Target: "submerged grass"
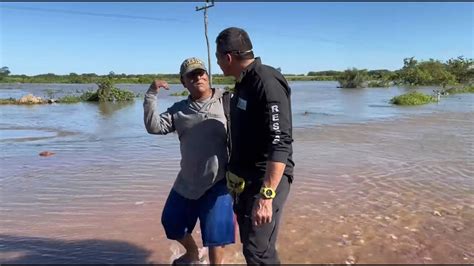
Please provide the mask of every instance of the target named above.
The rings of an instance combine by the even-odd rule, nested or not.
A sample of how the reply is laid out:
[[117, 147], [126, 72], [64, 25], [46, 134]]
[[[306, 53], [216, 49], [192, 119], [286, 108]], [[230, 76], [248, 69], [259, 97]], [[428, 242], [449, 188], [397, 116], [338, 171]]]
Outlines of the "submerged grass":
[[69, 95], [59, 98], [58, 101], [60, 103], [77, 103], [83, 101], [82, 96], [77, 96]]
[[13, 98], [2, 98], [4, 99], [0, 99], [0, 104], [17, 104], [17, 100]]

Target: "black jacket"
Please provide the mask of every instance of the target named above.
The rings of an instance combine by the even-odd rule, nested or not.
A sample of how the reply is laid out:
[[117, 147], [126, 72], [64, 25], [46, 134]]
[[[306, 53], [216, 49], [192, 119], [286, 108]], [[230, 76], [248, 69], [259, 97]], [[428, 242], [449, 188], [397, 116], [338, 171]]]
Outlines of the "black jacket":
[[235, 86], [235, 93], [231, 101], [231, 135], [232, 147], [229, 170], [238, 175], [248, 180], [263, 179], [266, 168], [266, 161], [272, 161], [286, 163], [285, 173], [292, 181], [294, 163], [292, 159], [292, 133], [291, 90], [285, 78], [274, 68], [261, 64], [260, 58], [256, 58], [253, 63], [245, 69]]

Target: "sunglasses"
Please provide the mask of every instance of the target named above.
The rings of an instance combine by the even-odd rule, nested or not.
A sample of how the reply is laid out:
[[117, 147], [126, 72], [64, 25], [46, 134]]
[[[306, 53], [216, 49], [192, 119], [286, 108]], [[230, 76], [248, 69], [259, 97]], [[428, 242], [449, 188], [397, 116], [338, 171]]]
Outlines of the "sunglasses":
[[189, 79], [193, 79], [199, 76], [205, 75], [206, 71], [202, 69], [197, 69], [195, 70], [194, 70], [186, 74], [186, 77]]

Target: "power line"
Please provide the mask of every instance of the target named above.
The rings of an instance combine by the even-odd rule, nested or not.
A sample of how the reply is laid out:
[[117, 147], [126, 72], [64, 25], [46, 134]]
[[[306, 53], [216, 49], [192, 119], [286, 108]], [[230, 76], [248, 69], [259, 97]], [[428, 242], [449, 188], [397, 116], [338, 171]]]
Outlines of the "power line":
[[5, 6], [0, 6], [0, 8], [12, 9], [17, 10], [34, 11], [45, 12], [58, 13], [78, 15], [92, 16], [101, 17], [115, 18], [124, 19], [147, 20], [152, 21], [168, 21], [175, 22], [184, 23], [185, 21], [179, 19], [169, 18], [161, 18], [142, 16], [127, 15], [123, 14], [103, 13], [92, 12], [82, 11], [67, 10], [61, 9], [53, 9], [41, 8], [27, 7]]

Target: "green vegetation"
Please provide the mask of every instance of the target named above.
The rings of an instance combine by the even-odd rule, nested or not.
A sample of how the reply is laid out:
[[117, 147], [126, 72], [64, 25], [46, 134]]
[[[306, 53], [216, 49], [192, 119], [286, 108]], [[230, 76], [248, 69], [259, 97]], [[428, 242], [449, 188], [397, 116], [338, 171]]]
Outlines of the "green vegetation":
[[311, 71], [307, 73], [307, 76], [320, 76], [335, 77], [341, 74], [343, 72], [339, 71], [330, 70], [328, 71], [321, 71], [317, 72]]
[[220, 74], [218, 75], [213, 75], [212, 80], [213, 78], [212, 83], [215, 84], [234, 84], [235, 82], [235, 81], [234, 77], [227, 77]]
[[225, 91], [234, 92], [235, 90], [235, 85], [231, 85], [233, 86], [225, 86], [224, 89]]
[[386, 88], [390, 86], [390, 81], [388, 80], [377, 80], [373, 81], [369, 81], [367, 84], [367, 87], [371, 88], [384, 87]]
[[365, 70], [359, 70], [355, 68], [353, 68], [345, 71], [340, 75], [336, 78], [342, 88], [362, 88], [364, 84], [364, 83], [367, 79], [367, 71]]
[[[98, 87], [97, 93], [98, 97], [98, 101], [102, 102], [113, 101], [111, 102], [120, 101], [129, 101], [134, 100], [135, 96], [131, 91], [119, 89], [114, 87], [114, 84], [111, 78], [106, 78], [97, 83]], [[92, 98], [91, 96], [90, 99]]]
[[454, 84], [456, 84], [457, 77], [453, 74], [449, 72], [446, 65], [437, 60], [430, 59], [429, 61], [419, 62], [412, 57], [410, 58], [404, 58], [404, 67], [398, 71], [398, 76], [401, 83], [409, 85], [440, 85], [444, 86]]
[[0, 71], [0, 81], [3, 81], [10, 73], [9, 68], [5, 66], [1, 68]]
[[30, 95], [25, 96], [18, 100], [12, 98], [4, 99], [0, 99], [0, 104], [40, 104], [57, 102], [60, 103], [75, 103], [83, 101], [111, 102], [121, 102], [130, 101], [134, 100], [135, 96], [133, 92], [126, 90], [119, 89], [114, 87], [114, 84], [110, 78], [103, 79], [97, 84], [99, 88], [96, 92], [90, 91], [83, 92], [81, 96], [73, 95], [67, 95], [56, 100], [53, 100], [56, 91], [49, 89], [45, 90], [50, 100], [46, 100]]
[[472, 83], [474, 80], [474, 69], [473, 67], [474, 63], [473, 59], [466, 59], [462, 56], [458, 56], [460, 57], [453, 59], [449, 59], [446, 64], [446, 70], [456, 77], [456, 82], [461, 84]]
[[77, 103], [83, 101], [83, 99], [79, 96], [67, 95], [69, 96], [65, 96], [58, 99], [57, 102], [62, 103]]
[[285, 75], [285, 77], [287, 80], [288, 81], [331, 81], [335, 80], [335, 77], [331, 76], [307, 76], [289, 75]]
[[454, 94], [469, 93], [474, 93], [474, 86], [465, 86], [467, 87], [457, 88], [453, 87], [446, 90], [444, 91], [450, 94]]
[[397, 96], [392, 98], [390, 102], [393, 104], [398, 105], [420, 105], [434, 102], [437, 100], [433, 97], [419, 92], [414, 91], [408, 93]]
[[441, 86], [445, 87], [449, 85], [464, 84], [471, 84], [474, 80], [474, 63], [472, 59], [466, 59], [461, 56], [457, 58], [450, 59], [444, 63], [438, 60], [431, 59], [427, 61], [418, 61], [413, 57], [404, 59], [404, 66], [399, 70], [392, 72], [388, 70], [373, 70], [369, 71], [363, 70], [358, 70], [355, 68], [349, 69], [339, 74], [335, 71], [317, 72], [311, 72], [307, 74], [330, 74], [335, 76], [341, 87], [346, 88], [360, 88], [365, 86], [366, 83], [368, 87], [388, 87], [392, 84], [398, 84], [414, 86], [427, 85]]
[[394, 73], [390, 71], [385, 69], [380, 69], [382, 70], [374, 70], [368, 71], [368, 78], [369, 80], [367, 84], [368, 87], [388, 87], [393, 83], [395, 78], [395, 74]]
[[[358, 70], [354, 68], [343, 71], [328, 70], [326, 71], [311, 71], [306, 74], [283, 74], [288, 81], [331, 81], [336, 80], [340, 82], [340, 86], [346, 88], [358, 88], [366, 86], [373, 87], [387, 87], [392, 84], [413, 85], [411, 86], [426, 85], [444, 86], [460, 84], [472, 84], [474, 81], [474, 63], [473, 59], [468, 59], [461, 56], [443, 62], [438, 60], [430, 59], [427, 61], [419, 61], [412, 57], [403, 59], [403, 68], [395, 71], [391, 71], [386, 69], [368, 70]], [[32, 76], [22, 75], [11, 75], [9, 68], [5, 66], [0, 69], [0, 82], [5, 83], [100, 83], [104, 79], [110, 79], [113, 83], [130, 84], [150, 84], [153, 80], [160, 79], [165, 80], [170, 84], [179, 84], [181, 83], [179, 74], [117, 74], [111, 71], [108, 75], [98, 75], [94, 73], [82, 73], [84, 74], [71, 73], [67, 75], [58, 75], [50, 73]], [[213, 84], [234, 84], [234, 77], [225, 77], [221, 74], [213, 74]]]
[[188, 90], [184, 90], [181, 92], [171, 93], [170, 96], [188, 96], [190, 94]]
[[[394, 97], [389, 101], [393, 104], [400, 105], [420, 105], [438, 101], [434, 96], [427, 95], [419, 92], [414, 91], [405, 94]], [[471, 86], [457, 87], [453, 87], [445, 90], [439, 91], [434, 91], [440, 93], [437, 97], [444, 95], [444, 96], [452, 94], [469, 93], [474, 93], [474, 86], [470, 85]]]
[[17, 100], [13, 98], [6, 98], [4, 99], [0, 99], [0, 105], [9, 104], [16, 104], [17, 102]]
[[129, 101], [134, 100], [135, 96], [131, 91], [119, 89], [114, 87], [114, 84], [111, 78], [107, 77], [99, 81], [97, 84], [99, 88], [96, 92], [87, 91], [77, 98], [81, 101], [97, 101], [102, 102]]

